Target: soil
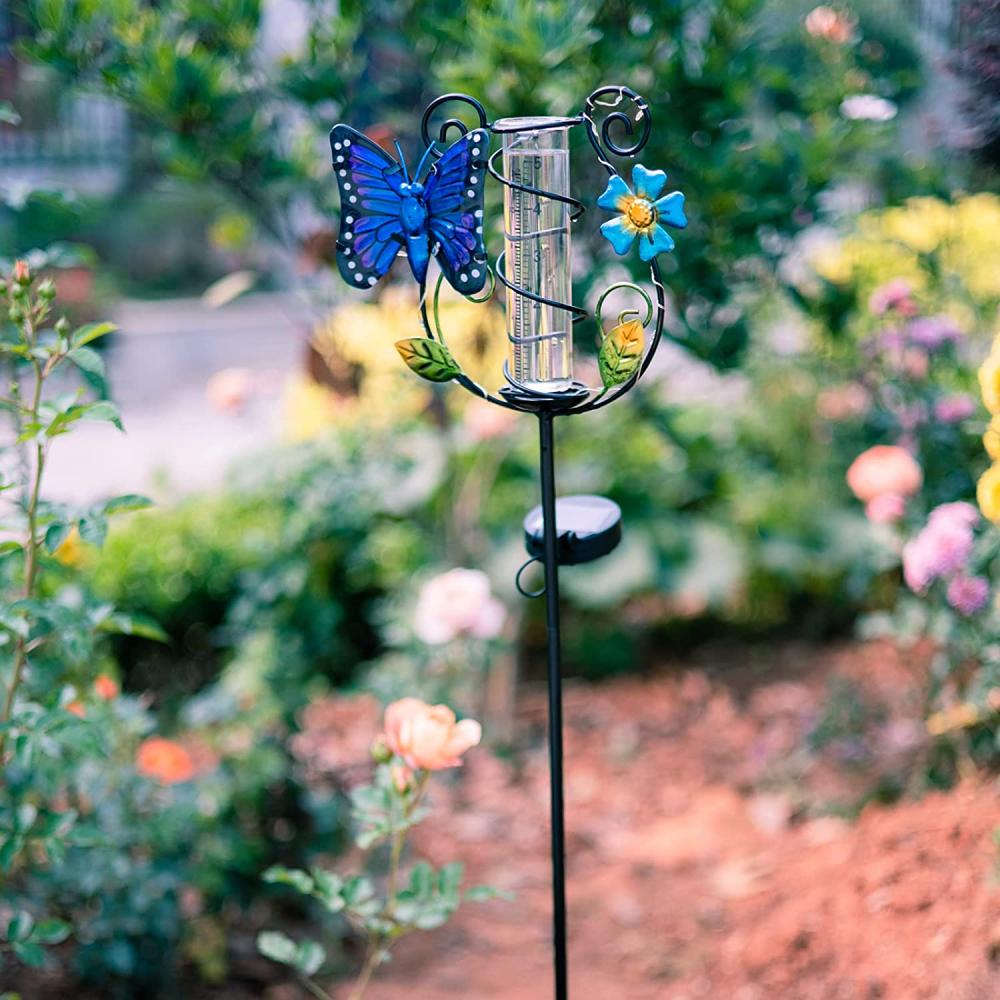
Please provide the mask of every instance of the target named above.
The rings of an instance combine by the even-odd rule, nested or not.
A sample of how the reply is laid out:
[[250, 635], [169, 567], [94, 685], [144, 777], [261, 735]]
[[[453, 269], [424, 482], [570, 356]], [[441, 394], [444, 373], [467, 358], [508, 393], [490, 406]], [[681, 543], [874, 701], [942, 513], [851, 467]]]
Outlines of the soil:
[[[758, 662], [744, 650], [708, 652], [697, 667], [647, 680], [626, 679], [598, 687], [570, 686], [566, 697], [566, 757], [571, 995], [577, 1000], [814, 1000], [986, 1000], [1000, 997], [1000, 894], [993, 831], [1000, 822], [996, 781], [972, 774], [951, 791], [908, 796], [890, 807], [867, 799], [873, 789], [900, 788], [901, 775], [919, 775], [928, 747], [915, 713], [925, 656], [872, 644], [824, 651], [789, 647]], [[415, 851], [437, 863], [463, 859], [470, 882], [495, 885], [515, 893], [515, 900], [469, 905], [439, 932], [404, 941], [370, 992], [372, 1000], [445, 1000], [451, 998], [542, 1000], [552, 995], [550, 963], [547, 758], [542, 743], [515, 765], [482, 752], [470, 754], [462, 780], [438, 790], [434, 814], [416, 835]], [[525, 699], [521, 722], [541, 737], [545, 699], [534, 692]]]
[[[570, 983], [572, 1000], [986, 1000], [1000, 997], [1000, 894], [994, 830], [1000, 823], [996, 778], [970, 769], [949, 792], [926, 791], [935, 749], [925, 732], [921, 690], [928, 654], [874, 643], [839, 647], [714, 648], [644, 678], [566, 687], [566, 791]], [[520, 698], [515, 749], [501, 756], [480, 748], [469, 753], [464, 769], [435, 779], [431, 816], [415, 831], [413, 853], [439, 865], [457, 859], [466, 864], [467, 884], [488, 884], [511, 892], [514, 899], [466, 905], [445, 928], [402, 941], [365, 1000], [547, 1000], [552, 996], [545, 691], [528, 687]], [[185, 991], [183, 1000], [300, 1000], [308, 994], [275, 966], [253, 955], [252, 929], [247, 928], [243, 959], [234, 962], [227, 987]], [[25, 992], [25, 1000], [89, 995], [54, 987]], [[349, 982], [323, 982], [335, 1000], [348, 1000]], [[325, 710], [331, 718], [359, 714], [339, 701]], [[372, 722], [361, 713], [357, 722], [370, 735]]]

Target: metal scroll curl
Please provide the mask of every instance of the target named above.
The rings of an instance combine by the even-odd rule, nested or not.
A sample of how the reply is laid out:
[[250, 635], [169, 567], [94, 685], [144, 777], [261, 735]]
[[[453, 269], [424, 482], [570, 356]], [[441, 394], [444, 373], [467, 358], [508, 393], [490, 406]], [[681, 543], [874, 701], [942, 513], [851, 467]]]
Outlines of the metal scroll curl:
[[488, 128], [489, 124], [485, 109], [479, 101], [468, 95], [460, 93], [449, 93], [434, 99], [426, 108], [421, 119], [420, 131], [424, 146], [433, 149], [436, 155], [441, 155], [436, 148], [447, 144], [449, 132], [453, 129], [457, 130], [460, 136], [468, 133], [471, 129], [460, 118], [450, 117], [440, 124], [436, 140], [431, 138], [430, 127], [433, 116], [436, 110], [447, 103], [464, 104], [472, 108], [478, 114], [478, 128]]
[[[588, 137], [597, 154], [599, 161], [611, 174], [617, 173], [607, 156], [634, 157], [644, 148], [650, 136], [652, 124], [650, 111], [645, 100], [633, 90], [624, 86], [606, 86], [594, 91], [587, 99], [582, 117], [587, 129]], [[621, 144], [612, 136], [612, 129], [621, 129], [630, 140], [635, 134], [638, 126], [638, 136], [627, 144]], [[630, 116], [625, 109], [630, 105], [635, 109]]]

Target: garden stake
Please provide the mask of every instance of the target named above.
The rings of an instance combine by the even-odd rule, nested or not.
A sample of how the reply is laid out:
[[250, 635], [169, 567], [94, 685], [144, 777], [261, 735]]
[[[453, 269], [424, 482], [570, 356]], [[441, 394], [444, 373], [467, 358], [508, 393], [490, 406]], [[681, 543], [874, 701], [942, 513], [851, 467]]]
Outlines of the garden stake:
[[[527, 514], [524, 524], [528, 560], [517, 573], [516, 587], [524, 597], [545, 596], [546, 612], [554, 967], [556, 1000], [567, 1000], [568, 991], [559, 566], [586, 563], [611, 552], [621, 539], [621, 512], [614, 502], [599, 496], [556, 497], [554, 431], [555, 417], [590, 412], [610, 404], [632, 389], [648, 368], [663, 334], [666, 297], [656, 256], [675, 247], [663, 225], [686, 227], [682, 193], [662, 194], [667, 174], [635, 163], [629, 186], [608, 157], [635, 157], [650, 138], [651, 118], [645, 100], [625, 86], [608, 86], [591, 93], [581, 114], [571, 117], [509, 118], [490, 123], [481, 103], [464, 94], [448, 94], [431, 101], [420, 120], [424, 151], [411, 174], [397, 142], [398, 161], [365, 135], [342, 123], [331, 130], [331, 151], [342, 203], [336, 265], [349, 286], [365, 289], [377, 284], [400, 254], [406, 256], [419, 289], [419, 315], [425, 336], [398, 341], [396, 347], [407, 366], [432, 382], [455, 381], [472, 394], [499, 406], [535, 415], [539, 423], [541, 505]], [[570, 224], [582, 215], [586, 207], [570, 194], [568, 133], [581, 124], [610, 181], [596, 204], [616, 216], [600, 227], [618, 255], [626, 255], [637, 241], [641, 260], [649, 264], [654, 298], [633, 282], [617, 282], [600, 295], [593, 314], [571, 303]], [[509, 357], [502, 370], [507, 384], [494, 395], [467, 376], [447, 347], [437, 308], [443, 281], [473, 302], [487, 302], [500, 284], [505, 289]], [[573, 324], [589, 318], [596, 320], [600, 341], [598, 360], [602, 386], [590, 388], [573, 378]], [[504, 250], [490, 267], [484, 240], [484, 185], [487, 172], [504, 187]], [[603, 330], [602, 308], [609, 295], [621, 289], [639, 296], [647, 308], [623, 310], [611, 330]], [[433, 115], [444, 104], [461, 104], [475, 112], [478, 122], [470, 127], [458, 117], [447, 118], [433, 140], [428, 129]], [[542, 589], [526, 591], [520, 580], [525, 569], [537, 561], [544, 567]], [[428, 310], [428, 269], [433, 257], [439, 269]], [[491, 154], [488, 148], [493, 135], [501, 138], [502, 148]], [[611, 136], [614, 127], [629, 140], [624, 146]], [[449, 146], [448, 134], [454, 130], [460, 136]]]

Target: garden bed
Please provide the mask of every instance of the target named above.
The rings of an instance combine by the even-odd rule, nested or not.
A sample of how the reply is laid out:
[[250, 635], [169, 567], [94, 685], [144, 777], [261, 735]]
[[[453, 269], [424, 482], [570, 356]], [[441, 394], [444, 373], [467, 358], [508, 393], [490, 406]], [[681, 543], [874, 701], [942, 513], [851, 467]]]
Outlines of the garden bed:
[[[949, 792], [918, 793], [932, 755], [922, 725], [912, 722], [926, 655], [870, 644], [819, 649], [798, 645], [766, 650], [718, 646], [683, 664], [665, 664], [653, 677], [568, 687], [566, 702], [567, 799], [572, 995], [579, 1000], [670, 1000], [674, 998], [931, 998], [973, 1000], [1000, 995], [1000, 928], [993, 829], [1000, 821], [995, 782], [970, 774]], [[463, 859], [471, 883], [488, 882], [516, 894], [514, 900], [467, 907], [445, 929], [404, 942], [371, 991], [372, 1000], [529, 999], [549, 997], [547, 780], [543, 691], [527, 690], [519, 712], [519, 746], [508, 754], [470, 753], [463, 771], [436, 786], [433, 815], [415, 832], [415, 850], [436, 864]], [[213, 991], [191, 985], [183, 994], [190, 998], [296, 1000], [306, 994], [278, 968], [254, 955], [251, 928], [244, 942], [236, 941], [228, 985]], [[21, 986], [32, 1000], [66, 996], [59, 982]], [[881, 803], [893, 790], [904, 797], [893, 805]]]

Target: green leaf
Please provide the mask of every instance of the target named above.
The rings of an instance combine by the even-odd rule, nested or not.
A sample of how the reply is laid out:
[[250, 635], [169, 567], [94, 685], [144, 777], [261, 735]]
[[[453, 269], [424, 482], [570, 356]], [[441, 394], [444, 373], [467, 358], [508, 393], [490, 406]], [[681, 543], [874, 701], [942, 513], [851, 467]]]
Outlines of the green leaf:
[[81, 327], [73, 333], [71, 341], [74, 349], [82, 347], [116, 330], [117, 326], [115, 324], [106, 322], [100, 323], [92, 323]]
[[132, 635], [160, 642], [169, 642], [169, 637], [162, 627], [152, 619], [141, 615], [116, 612], [109, 615], [99, 623], [97, 627], [99, 631], [112, 634]]
[[25, 911], [18, 911], [10, 920], [7, 927], [6, 934], [7, 940], [10, 942], [22, 941], [27, 940], [34, 926], [34, 921], [30, 914]]
[[296, 949], [293, 961], [296, 969], [305, 976], [309, 977], [315, 974], [323, 964], [326, 958], [325, 951], [320, 944], [314, 941], [307, 940], [299, 943]]
[[458, 904], [458, 892], [464, 873], [464, 865], [460, 862], [453, 862], [443, 867], [439, 872], [438, 881], [440, 894], [448, 902], [454, 905]]
[[82, 517], [77, 522], [78, 529], [81, 539], [98, 547], [102, 546], [107, 536], [108, 526], [106, 518], [101, 514]]
[[105, 376], [105, 366], [104, 361], [100, 354], [92, 348], [82, 346], [74, 348], [67, 352], [66, 357], [83, 371], [97, 376], [103, 380]]
[[30, 936], [30, 940], [38, 943], [51, 945], [58, 944], [67, 939], [71, 931], [71, 926], [66, 922], [52, 917], [38, 922]]
[[487, 886], [476, 886], [465, 891], [464, 899], [469, 902], [484, 902], [499, 899], [510, 901], [514, 898], [513, 894], [506, 891]]
[[12, 540], [9, 540], [0, 542], [0, 557], [22, 550], [22, 546], [19, 542]]
[[115, 404], [107, 400], [103, 400], [89, 404], [84, 407], [85, 411], [83, 415], [83, 419], [106, 421], [112, 423], [118, 430], [124, 430], [123, 426], [118, 408]]
[[622, 384], [630, 379], [641, 363], [644, 346], [643, 327], [639, 320], [631, 320], [617, 325], [606, 335], [601, 345], [598, 357], [599, 368], [603, 384], [607, 388]]
[[108, 500], [103, 504], [103, 513], [107, 515], [136, 511], [148, 508], [153, 505], [153, 501], [143, 495], [133, 494], [128, 494], [115, 497]]
[[72, 525], [64, 523], [55, 523], [48, 526], [45, 533], [44, 540], [44, 545], [47, 552], [54, 553], [69, 535], [72, 529]]
[[264, 881], [273, 884], [283, 884], [289, 886], [306, 895], [312, 894], [314, 887], [314, 880], [308, 873], [297, 869], [289, 869], [282, 866], [273, 866], [266, 871], [263, 876]]
[[262, 931], [257, 938], [257, 947], [260, 953], [271, 960], [287, 965], [294, 965], [297, 954], [297, 947], [295, 942], [285, 934], [275, 931]]
[[342, 910], [345, 904], [342, 893], [344, 882], [340, 876], [334, 873], [327, 872], [321, 869], [313, 869], [311, 873], [314, 881], [313, 895], [331, 912], [338, 912]]
[[410, 338], [395, 342], [395, 346], [402, 359], [413, 372], [427, 380], [440, 383], [452, 380], [462, 372], [446, 346], [437, 341], [426, 338]]
[[19, 114], [15, 110], [7, 101], [0, 101], [0, 123], [16, 126], [20, 123], [21, 119]]
[[12, 949], [16, 956], [25, 964], [34, 967], [39, 967], [43, 965], [45, 961], [45, 951], [39, 944], [29, 941], [19, 941], [12, 944]]

